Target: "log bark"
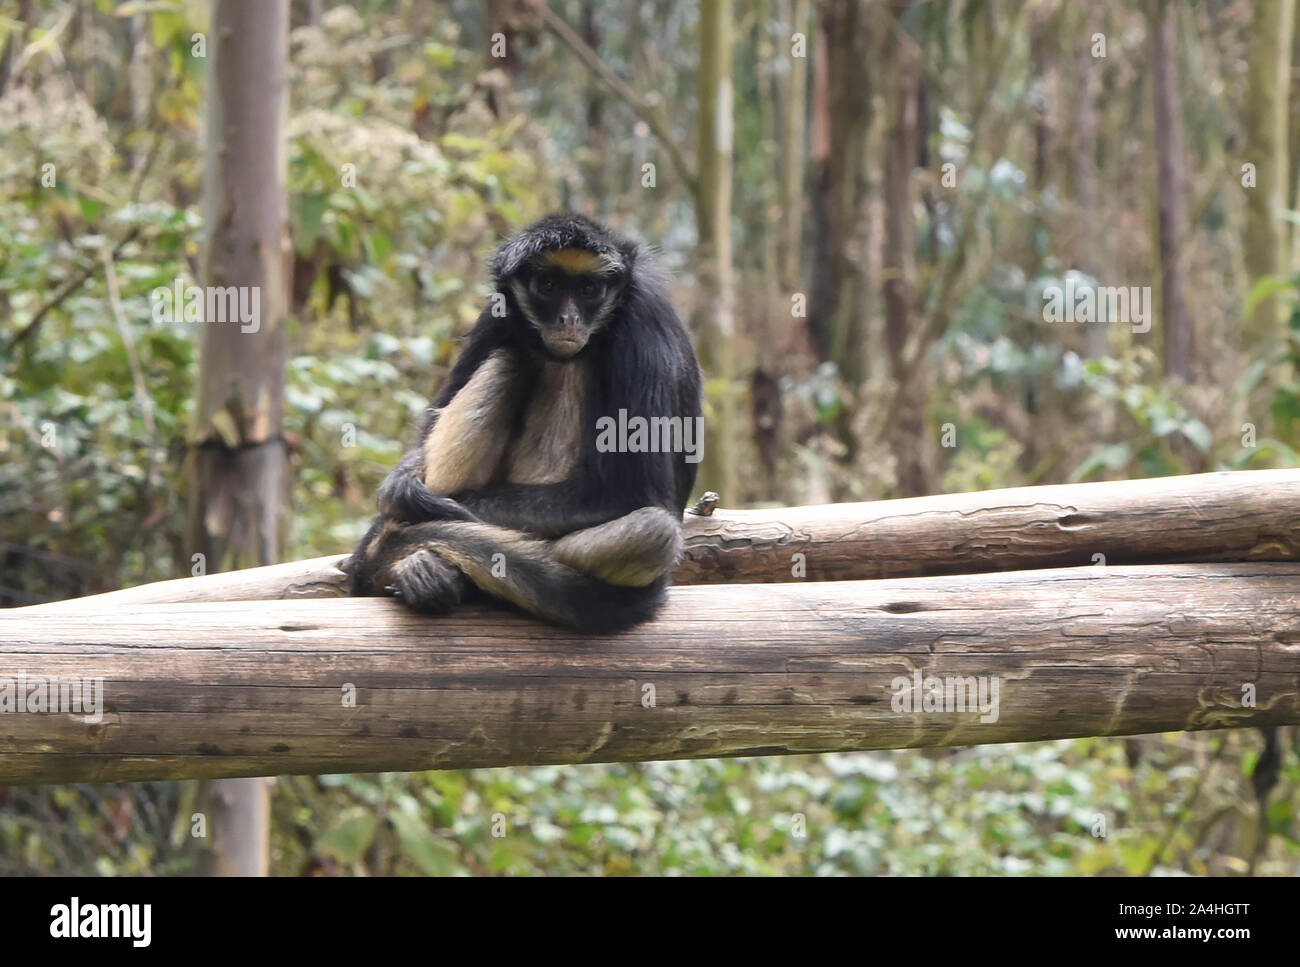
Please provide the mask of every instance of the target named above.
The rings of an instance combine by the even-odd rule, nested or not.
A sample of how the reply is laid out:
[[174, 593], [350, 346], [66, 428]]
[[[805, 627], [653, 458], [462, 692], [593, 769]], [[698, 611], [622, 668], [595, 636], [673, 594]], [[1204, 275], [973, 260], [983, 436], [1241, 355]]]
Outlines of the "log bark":
[[[1153, 479], [1021, 488], [884, 501], [751, 510], [716, 510], [711, 517], [686, 517], [686, 556], [674, 575], [676, 584], [852, 580], [1083, 565], [1116, 564], [1300, 560], [1300, 469], [1226, 472]], [[345, 576], [335, 567], [346, 555], [331, 556], [196, 578], [181, 579], [21, 609], [30, 614], [110, 609], [128, 604], [330, 597], [344, 594]]]
[[[20, 784], [408, 770], [800, 753], [974, 744], [1300, 723], [1300, 562], [1061, 569], [897, 580], [676, 588], [661, 619], [627, 633], [607, 638], [576, 636], [500, 610], [472, 609], [432, 620], [385, 599], [132, 605], [95, 614], [0, 614], [0, 684], [17, 675], [103, 680], [102, 716], [28, 712], [0, 715], [0, 783]], [[984, 680], [984, 708], [901, 709], [895, 695], [917, 678]]]
[[675, 574], [676, 583], [798, 581], [796, 553], [803, 555], [807, 579], [824, 581], [967, 573], [1081, 565], [1281, 560], [1300, 560], [1300, 470], [1213, 473], [1149, 479], [1017, 488], [871, 502], [760, 510], [716, 511], [711, 517], [686, 520], [686, 559]]

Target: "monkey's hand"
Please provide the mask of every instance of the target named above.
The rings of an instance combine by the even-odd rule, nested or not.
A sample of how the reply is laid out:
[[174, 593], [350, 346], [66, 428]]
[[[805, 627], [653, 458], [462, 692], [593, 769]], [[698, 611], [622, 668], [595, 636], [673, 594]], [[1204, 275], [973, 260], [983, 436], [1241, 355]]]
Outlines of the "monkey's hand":
[[447, 614], [463, 601], [475, 586], [457, 567], [442, 558], [432, 550], [420, 549], [396, 560], [389, 568], [389, 583], [385, 589], [414, 610], [428, 614]]
[[378, 492], [380, 513], [398, 523], [415, 523], [433, 521], [478, 521], [478, 517], [457, 501], [447, 496], [434, 493], [422, 480], [419, 454], [413, 453], [404, 457], [384, 481]]
[[403, 601], [415, 610], [433, 614], [447, 613], [471, 593], [474, 585], [457, 567], [438, 555], [436, 550], [411, 540], [410, 525], [404, 525], [379, 515], [354, 552], [340, 567], [349, 577], [349, 594], [353, 596], [380, 596], [389, 594]]

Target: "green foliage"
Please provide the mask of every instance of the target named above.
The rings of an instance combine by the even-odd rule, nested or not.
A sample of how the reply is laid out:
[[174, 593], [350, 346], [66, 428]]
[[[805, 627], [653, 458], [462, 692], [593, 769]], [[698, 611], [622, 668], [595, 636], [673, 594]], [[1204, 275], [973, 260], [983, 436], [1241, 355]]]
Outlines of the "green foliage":
[[[1206, 873], [1196, 854], [1197, 834], [1186, 822], [1202, 799], [1234, 810], [1234, 784], [1250, 767], [1255, 743], [1249, 733], [1220, 733], [1221, 756], [1201, 770], [1181, 763], [1184, 735], [1135, 739], [1144, 752], [1137, 766], [1127, 764], [1122, 744], [1096, 739], [925, 752], [904, 751], [776, 758], [713, 760], [286, 779], [276, 800], [276, 828], [299, 830], [278, 840], [277, 869], [290, 873], [313, 869], [328, 858], [343, 873], [416, 872], [528, 875], [550, 874], [835, 875], [1147, 874], [1182, 869]], [[1292, 858], [1300, 854], [1290, 810], [1278, 807], [1269, 818]]]
[[1150, 370], [1158, 364], [1148, 352], [1138, 351], [1123, 359], [1109, 358], [1088, 360], [1084, 366], [1084, 382], [1098, 398], [1118, 404], [1133, 425], [1124, 442], [1102, 445], [1073, 472], [1071, 480], [1086, 480], [1103, 470], [1122, 471], [1135, 462], [1142, 477], [1174, 475], [1187, 469], [1172, 450], [1173, 441], [1180, 438], [1202, 453], [1208, 453], [1212, 442], [1208, 426], [1192, 416], [1150, 376]]

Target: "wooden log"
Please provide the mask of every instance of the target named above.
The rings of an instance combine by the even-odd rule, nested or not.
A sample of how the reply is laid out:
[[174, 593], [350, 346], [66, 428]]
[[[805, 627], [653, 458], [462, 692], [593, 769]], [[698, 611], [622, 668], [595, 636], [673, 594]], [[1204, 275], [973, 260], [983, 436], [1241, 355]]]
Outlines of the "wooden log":
[[871, 502], [761, 510], [715, 511], [714, 516], [688, 521], [686, 560], [674, 577], [680, 583], [795, 581], [796, 554], [803, 555], [808, 580], [820, 581], [967, 573], [1085, 565], [1104, 564], [1177, 563], [1300, 559], [1300, 470], [1222, 472], [1150, 479], [1029, 487]]
[[[51, 783], [576, 763], [956, 745], [1300, 723], [1300, 563], [1243, 563], [1061, 569], [875, 581], [675, 588], [660, 620], [616, 637], [577, 636], [501, 610], [476, 607], [443, 619], [415, 615], [389, 599], [357, 599], [126, 605], [98, 613], [0, 613], [0, 733], [0, 783]], [[31, 704], [32, 678], [103, 679], [101, 715], [11, 711], [20, 672]], [[917, 679], [961, 680], [949, 693], [971, 698], [966, 708], [897, 705]]]
[[316, 558], [202, 576], [157, 582], [124, 589], [30, 606], [1, 613], [21, 613], [32, 616], [61, 613], [98, 613], [138, 604], [310, 599], [340, 597], [346, 594], [346, 575], [337, 567], [348, 555], [334, 554]]
[[[884, 501], [754, 510], [716, 510], [711, 517], [686, 516], [686, 555], [674, 576], [677, 584], [846, 580], [964, 573], [1094, 564], [1096, 554], [1107, 564], [1300, 560], [1300, 470], [1223, 472], [1154, 479], [1021, 488]], [[342, 596], [346, 579], [336, 566], [346, 555], [330, 556], [235, 572], [156, 583], [100, 595], [35, 606], [43, 611], [101, 610], [133, 603], [241, 600]]]

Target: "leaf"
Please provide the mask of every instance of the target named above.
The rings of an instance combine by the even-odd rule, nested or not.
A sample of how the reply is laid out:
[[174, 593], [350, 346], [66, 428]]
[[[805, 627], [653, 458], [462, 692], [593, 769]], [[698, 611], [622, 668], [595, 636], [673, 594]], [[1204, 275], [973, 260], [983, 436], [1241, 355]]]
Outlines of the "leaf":
[[82, 195], [79, 199], [79, 202], [82, 214], [88, 223], [92, 223], [96, 221], [103, 206], [100, 201]]
[[224, 407], [213, 414], [211, 421], [211, 427], [226, 446], [232, 450], [237, 450], [240, 444], [240, 432], [236, 421], [228, 409]]
[[1272, 405], [1272, 414], [1279, 431], [1283, 437], [1290, 437], [1295, 427], [1300, 424], [1300, 395], [1288, 388], [1277, 390]]
[[458, 870], [456, 847], [429, 831], [419, 818], [399, 808], [392, 811], [390, 818], [405, 853], [426, 875], [437, 876], [451, 875]]
[[1077, 468], [1070, 478], [1071, 483], [1087, 479], [1101, 469], [1118, 470], [1127, 465], [1132, 455], [1131, 446], [1127, 443], [1119, 443], [1098, 448]]
[[425, 44], [424, 52], [434, 66], [441, 71], [449, 70], [454, 66], [458, 50], [452, 46], [432, 41]]
[[1243, 396], [1251, 393], [1258, 387], [1273, 363], [1268, 359], [1260, 359], [1251, 363], [1237, 382], [1236, 391]]
[[1212, 440], [1210, 431], [1203, 422], [1194, 418], [1188, 418], [1181, 424], [1180, 428], [1184, 436], [1202, 453], [1208, 453], [1211, 446]]
[[1284, 466], [1295, 467], [1300, 467], [1300, 452], [1283, 442], [1272, 438], [1266, 438], [1258, 441], [1256, 449], [1260, 452], [1275, 456], [1284, 462]]
[[295, 248], [299, 255], [305, 256], [310, 253], [321, 233], [321, 225], [327, 205], [326, 197], [321, 193], [303, 195], [298, 201], [298, 231], [295, 236]]
[[1255, 283], [1247, 297], [1244, 311], [1247, 316], [1251, 315], [1259, 302], [1283, 290], [1291, 287], [1291, 282], [1287, 278], [1278, 276], [1264, 276]]
[[318, 839], [316, 848], [319, 853], [335, 857], [340, 863], [351, 864], [359, 860], [371, 844], [378, 826], [378, 820], [373, 812], [357, 808], [349, 811], [331, 828]]
[[393, 249], [392, 241], [389, 236], [381, 232], [376, 232], [368, 237], [368, 242], [373, 261], [377, 263], [383, 263]]

